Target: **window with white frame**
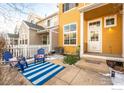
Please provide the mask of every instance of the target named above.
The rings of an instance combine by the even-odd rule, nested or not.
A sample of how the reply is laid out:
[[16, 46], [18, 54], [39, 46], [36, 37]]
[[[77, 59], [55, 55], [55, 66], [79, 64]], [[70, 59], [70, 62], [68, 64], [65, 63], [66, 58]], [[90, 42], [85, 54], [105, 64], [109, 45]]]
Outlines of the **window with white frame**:
[[78, 3], [64, 3], [63, 6], [63, 12], [65, 12], [73, 8], [78, 6]]
[[51, 19], [47, 20], [47, 25], [49, 28], [50, 24], [51, 20], [49, 20]]
[[74, 22], [73, 24], [69, 24], [64, 26], [64, 45], [76, 45], [76, 28], [77, 30], [76, 25]]
[[115, 15], [111, 16], [108, 16], [104, 18], [104, 26], [105, 28], [112, 27], [116, 26], [117, 24], [117, 16]]
[[41, 41], [42, 45], [47, 45], [48, 43], [48, 35], [42, 35], [42, 40]]

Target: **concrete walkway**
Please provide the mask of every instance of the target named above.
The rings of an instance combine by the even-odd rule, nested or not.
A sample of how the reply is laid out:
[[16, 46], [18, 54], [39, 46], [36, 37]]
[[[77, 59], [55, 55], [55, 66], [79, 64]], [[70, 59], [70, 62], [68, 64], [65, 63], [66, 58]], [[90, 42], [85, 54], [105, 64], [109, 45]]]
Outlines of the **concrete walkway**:
[[[54, 59], [56, 60], [51, 60], [48, 62], [53, 62], [53, 63], [65, 66], [66, 68], [59, 73], [54, 77], [45, 83], [44, 85], [110, 85], [112, 84], [109, 76], [105, 76], [97, 72], [101, 72], [102, 70], [101, 71], [98, 69], [102, 69], [108, 68], [104, 65], [100, 64], [102, 66], [98, 66], [98, 64], [87, 63], [86, 64], [84, 60], [81, 60], [74, 65], [70, 65], [66, 64], [63, 63], [63, 59]], [[30, 82], [15, 69], [11, 68], [10, 67], [5, 65], [5, 66], [4, 68], [1, 64], [0, 69], [0, 75], [1, 73], [0, 80], [0, 85], [33, 85]], [[97, 71], [93, 70], [95, 66], [96, 69], [98, 67]], [[93, 69], [87, 69], [91, 67]], [[108, 69], [104, 70], [106, 71]], [[79, 67], [80, 66], [82, 67]]]
[[52, 62], [56, 64], [59, 64], [64, 66], [67, 67], [53, 78], [46, 82], [45, 85], [112, 85], [111, 81], [109, 76], [103, 76], [103, 75], [91, 70], [87, 69], [83, 69], [78, 67], [74, 65], [71, 65], [63, 64], [62, 60], [53, 60]]

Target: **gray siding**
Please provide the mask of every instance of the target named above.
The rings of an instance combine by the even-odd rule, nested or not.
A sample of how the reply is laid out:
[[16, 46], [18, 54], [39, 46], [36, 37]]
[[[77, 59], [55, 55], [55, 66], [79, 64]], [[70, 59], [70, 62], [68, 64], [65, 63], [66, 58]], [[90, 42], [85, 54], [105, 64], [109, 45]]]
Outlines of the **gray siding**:
[[37, 34], [36, 30], [30, 30], [30, 32], [29, 39], [30, 37], [29, 41], [30, 40], [29, 44], [32, 45], [41, 45], [41, 38], [39, 34]]
[[55, 47], [58, 47], [58, 33], [52, 32], [52, 49], [55, 49]]

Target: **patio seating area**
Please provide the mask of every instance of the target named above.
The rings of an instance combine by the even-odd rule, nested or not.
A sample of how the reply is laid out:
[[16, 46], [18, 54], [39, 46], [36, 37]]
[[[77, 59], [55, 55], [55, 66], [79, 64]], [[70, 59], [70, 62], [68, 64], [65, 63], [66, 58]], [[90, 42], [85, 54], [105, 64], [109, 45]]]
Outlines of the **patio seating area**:
[[[65, 68], [55, 75], [46, 82], [45, 82], [41, 84], [48, 85], [112, 85], [112, 83], [110, 77], [108, 76], [103, 75], [95, 71], [93, 71], [90, 69], [84, 68], [80, 68], [74, 65], [72, 65], [64, 64], [62, 59], [56, 59], [49, 61], [52, 63], [44, 63], [47, 65], [55, 66], [55, 64], [60, 66], [65, 67]], [[31, 75], [30, 73], [36, 72], [39, 70], [37, 69], [42, 69], [42, 65], [40, 68], [36, 68], [34, 71], [33, 68], [31, 72], [31, 70], [27, 72], [25, 72], [25, 74], [27, 73], [27, 75], [25, 76], [23, 76], [24, 73], [22, 73], [21, 75], [21, 73], [16, 70], [18, 69], [13, 68], [9, 68], [9, 66], [2, 66], [4, 67], [0, 70], [4, 71], [2, 73], [3, 78], [2, 79], [6, 82], [0, 83], [7, 85], [5, 84], [10, 85], [14, 84], [21, 85], [32, 85], [32, 83], [28, 80], [26, 76]], [[32, 65], [33, 67], [33, 63], [31, 62], [28, 63], [32, 63]], [[38, 64], [36, 66], [40, 65], [42, 64]], [[31, 65], [30, 66], [29, 64], [29, 68], [32, 68], [30, 67]], [[40, 71], [43, 72], [43, 70]], [[57, 55], [60, 56], [62, 55]], [[6, 78], [5, 76], [6, 74]], [[82, 61], [83, 63], [83, 60]], [[14, 77], [16, 78], [13, 78]]]
[[[4, 80], [2, 84], [6, 81], [5, 85], [6, 84], [12, 84], [12, 83], [13, 82], [9, 83], [9, 81], [17, 82], [19, 82], [16, 84], [21, 84], [21, 85], [25, 84], [30, 85], [67, 85], [110, 85], [112, 84], [110, 76], [108, 67], [106, 63], [101, 61], [102, 60], [96, 61], [84, 59], [79, 60], [76, 64], [71, 65], [63, 63], [64, 56], [59, 54], [57, 54], [45, 55], [44, 49], [40, 48], [42, 49], [38, 49], [36, 55], [35, 53], [34, 58], [22, 60], [26, 62], [27, 63], [27, 67], [25, 68], [22, 66], [24, 65], [19, 62], [20, 65], [23, 65], [18, 67], [21, 68], [21, 70], [17, 70], [16, 66], [13, 67], [15, 68], [11, 68], [10, 64], [3, 64], [2, 63], [1, 68], [2, 66], [1, 73], [3, 74], [8, 73], [11, 76], [4, 78], [6, 77], [1, 78], [1, 80]], [[19, 75], [20, 76], [16, 79], [18, 80], [13, 81], [11, 77], [17, 76], [15, 75]], [[12, 60], [7, 59], [8, 63], [11, 63]], [[6, 70], [4, 68], [8, 69], [12, 69], [10, 70], [15, 72], [9, 72], [9, 70]], [[8, 54], [11, 55], [10, 59], [12, 58], [12, 54]], [[20, 78], [22, 78], [22, 79], [20, 82]], [[23, 83], [18, 83], [21, 82], [22, 82], [23, 80]], [[6, 71], [4, 73], [2, 71]], [[6, 54], [5, 57], [7, 56]], [[16, 61], [18, 62], [18, 60]], [[23, 67], [23, 70], [22, 68]], [[28, 83], [25, 83], [26, 82]]]
[[[53, 56], [55, 57], [47, 57], [47, 60], [45, 60], [46, 58], [45, 52], [43, 48], [41, 48], [37, 50], [37, 54], [34, 55], [34, 58], [27, 60], [23, 56], [19, 57], [15, 58], [17, 57], [13, 57], [12, 53], [8, 51], [4, 51], [3, 55], [3, 59], [5, 64], [5, 66], [9, 66], [10, 70], [12, 68], [17, 68], [24, 77], [25, 75], [25, 78], [29, 80], [32, 84], [37, 85], [42, 85], [57, 74], [66, 67], [59, 65], [49, 62], [46, 61], [48, 60], [52, 60], [57, 58], [61, 58], [56, 55]], [[31, 61], [33, 62], [30, 62]], [[2, 73], [2, 70], [1, 71]]]
[[[30, 67], [34, 65], [33, 60], [34, 59], [28, 59], [27, 61], [29, 65], [30, 63], [29, 68], [27, 68], [27, 71], [29, 72], [26, 72], [22, 73], [22, 74], [15, 69], [11, 68], [8, 67], [10, 66], [4, 66], [2, 71], [4, 71], [5, 72], [1, 74], [5, 74], [6, 72], [7, 77], [4, 77], [6, 75], [3, 75], [3, 79], [5, 82], [2, 83], [10, 85], [12, 84], [23, 85], [33, 85], [31, 84], [42, 85], [42, 84], [47, 85], [112, 85], [112, 83], [109, 75], [104, 75], [104, 73], [98, 73], [99, 71], [100, 70], [96, 71], [92, 69], [88, 69], [87, 67], [80, 68], [82, 67], [77, 66], [78, 63], [78, 66], [80, 62], [82, 63], [86, 61], [83, 59], [76, 63], [76, 65], [72, 65], [64, 64], [63, 61], [63, 57], [62, 55], [58, 55], [54, 54], [56, 55], [52, 55], [47, 58], [46, 57], [47, 62], [42, 64], [46, 64], [46, 65], [37, 67], [39, 65], [43, 65], [41, 64], [37, 64], [35, 65], [35, 69], [33, 69], [33, 67]], [[43, 76], [40, 80], [44, 80], [43, 82], [38, 84], [39, 80], [38, 80], [37, 80], [37, 84], [36, 83], [36, 82], [33, 82], [35, 80], [32, 79], [26, 79], [33, 76], [34, 77], [36, 73], [37, 72], [40, 74], [41, 74], [46, 71], [41, 70], [39, 73], [38, 71], [43, 68], [45, 68], [45, 66], [46, 66], [46, 69], [52, 69], [51, 66], [60, 67], [61, 70], [61, 67], [66, 67], [62, 70], [58, 72], [60, 73], [54, 74], [54, 71], [52, 72], [49, 70], [51, 73], [52, 74], [48, 74], [52, 76], [50, 79], [48, 75], [44, 76], [47, 77], [45, 81], [43, 78]], [[16, 78], [16, 79], [14, 82], [13, 79], [14, 75]], [[6, 71], [5, 68], [12, 69]], [[101, 67], [106, 65], [100, 64], [101, 66]], [[28, 70], [30, 68], [33, 70]], [[92, 64], [94, 65], [96, 65], [97, 64]], [[13, 82], [13, 83], [11, 82], [12, 80]], [[90, 64], [91, 66], [91, 63], [89, 63]], [[35, 79], [36, 81], [36, 78], [34, 78]], [[8, 72], [8, 76], [7, 74]], [[35, 74], [33, 74], [34, 72]], [[107, 69], [107, 66], [106, 67]], [[52, 75], [53, 74], [55, 75]]]

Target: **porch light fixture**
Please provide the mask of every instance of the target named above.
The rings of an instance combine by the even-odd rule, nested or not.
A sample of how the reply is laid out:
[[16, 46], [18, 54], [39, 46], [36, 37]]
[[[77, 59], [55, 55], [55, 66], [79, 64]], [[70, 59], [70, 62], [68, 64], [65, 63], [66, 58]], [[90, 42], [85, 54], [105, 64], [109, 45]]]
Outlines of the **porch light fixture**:
[[112, 30], [111, 26], [110, 28], [109, 26], [108, 31], [111, 32]]

